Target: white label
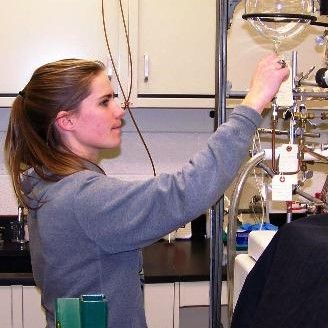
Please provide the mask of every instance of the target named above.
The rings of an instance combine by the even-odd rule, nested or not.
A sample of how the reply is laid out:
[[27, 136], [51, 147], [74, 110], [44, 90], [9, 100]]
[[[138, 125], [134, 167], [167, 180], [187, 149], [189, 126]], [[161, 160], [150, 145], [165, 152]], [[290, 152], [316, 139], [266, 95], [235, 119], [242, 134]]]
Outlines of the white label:
[[275, 175], [272, 180], [272, 201], [292, 201], [292, 192], [293, 186], [295, 179], [294, 175]]
[[294, 144], [283, 144], [279, 149], [279, 172], [282, 173], [294, 173], [298, 171], [299, 162], [298, 161], [298, 145]]

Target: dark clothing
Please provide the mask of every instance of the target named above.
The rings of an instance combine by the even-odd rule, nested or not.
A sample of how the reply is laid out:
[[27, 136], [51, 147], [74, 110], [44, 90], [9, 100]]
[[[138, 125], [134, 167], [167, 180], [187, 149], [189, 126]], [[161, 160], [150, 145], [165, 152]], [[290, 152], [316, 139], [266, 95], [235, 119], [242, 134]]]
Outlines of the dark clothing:
[[327, 259], [328, 249], [328, 214], [323, 214], [300, 219], [284, 226], [279, 230], [261, 256], [247, 277], [236, 306], [232, 321], [232, 328], [312, 328], [328, 327], [328, 307], [326, 303], [328, 295], [328, 263]]

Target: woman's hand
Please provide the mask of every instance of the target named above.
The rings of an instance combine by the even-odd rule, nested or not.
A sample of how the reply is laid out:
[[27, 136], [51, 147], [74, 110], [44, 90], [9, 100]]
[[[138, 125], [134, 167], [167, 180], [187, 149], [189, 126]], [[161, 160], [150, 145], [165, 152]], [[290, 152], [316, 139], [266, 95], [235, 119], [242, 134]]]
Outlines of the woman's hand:
[[250, 89], [248, 93], [242, 103], [242, 105], [248, 106], [254, 109], [261, 114], [264, 109], [268, 103], [272, 100], [278, 91], [282, 82], [288, 78], [289, 74], [289, 69], [279, 57], [276, 54], [272, 54], [262, 59], [258, 64], [251, 81]]

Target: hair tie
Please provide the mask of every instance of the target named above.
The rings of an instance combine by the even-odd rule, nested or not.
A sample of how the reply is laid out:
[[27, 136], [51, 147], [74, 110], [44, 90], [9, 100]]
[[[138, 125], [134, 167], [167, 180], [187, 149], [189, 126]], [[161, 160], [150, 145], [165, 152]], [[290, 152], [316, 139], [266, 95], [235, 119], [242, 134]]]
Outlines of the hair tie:
[[23, 91], [19, 91], [18, 94], [22, 97], [24, 98], [25, 94], [25, 92]]

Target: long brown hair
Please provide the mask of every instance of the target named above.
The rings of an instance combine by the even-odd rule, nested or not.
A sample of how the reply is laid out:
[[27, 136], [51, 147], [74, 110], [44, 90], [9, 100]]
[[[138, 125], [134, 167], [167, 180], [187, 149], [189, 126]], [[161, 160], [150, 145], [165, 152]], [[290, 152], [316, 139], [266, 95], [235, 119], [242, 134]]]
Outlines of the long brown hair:
[[15, 193], [19, 202], [28, 207], [22, 186], [22, 174], [31, 167], [44, 180], [55, 180], [81, 170], [85, 169], [85, 160], [70, 152], [65, 146], [54, 124], [58, 112], [62, 110], [78, 110], [80, 104], [90, 93], [90, 85], [96, 75], [105, 68], [101, 62], [78, 59], [65, 59], [40, 66], [33, 74], [29, 82], [16, 98], [13, 103], [4, 147], [6, 160], [12, 180]]

